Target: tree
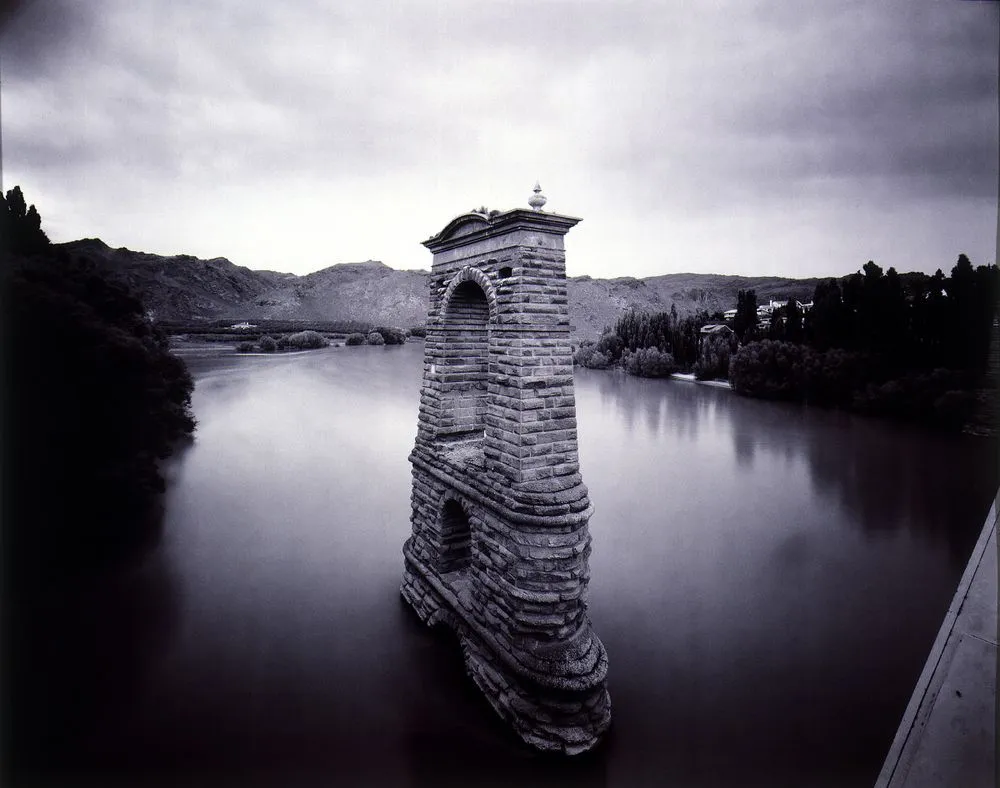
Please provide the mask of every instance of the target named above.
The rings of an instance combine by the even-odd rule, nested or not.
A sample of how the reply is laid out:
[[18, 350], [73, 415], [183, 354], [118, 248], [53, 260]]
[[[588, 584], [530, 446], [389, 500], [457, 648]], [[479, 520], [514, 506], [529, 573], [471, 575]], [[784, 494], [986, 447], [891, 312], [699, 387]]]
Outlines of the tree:
[[786, 341], [800, 343], [804, 340], [803, 329], [803, 314], [797, 302], [794, 298], [790, 298], [785, 308], [785, 314], [786, 320], [784, 333]]
[[598, 340], [595, 350], [608, 358], [611, 363], [617, 362], [621, 357], [623, 350], [631, 344], [632, 350], [637, 346], [633, 343], [626, 342], [616, 331], [606, 332]]
[[883, 306], [881, 296], [882, 292], [883, 270], [870, 259], [863, 267], [863, 277], [861, 281], [860, 297], [857, 316], [857, 326], [858, 336], [862, 349], [872, 349], [881, 345], [884, 320], [881, 311]]
[[381, 334], [385, 344], [390, 345], [398, 345], [405, 344], [406, 340], [406, 333], [400, 328], [394, 327], [378, 326], [372, 330]]
[[773, 341], [784, 341], [785, 337], [785, 321], [784, 308], [775, 308], [771, 313], [766, 334], [766, 338]]
[[947, 280], [939, 268], [932, 277], [928, 277], [913, 293], [914, 300], [910, 312], [910, 322], [912, 333], [912, 361], [920, 367], [930, 368], [948, 365], [949, 344], [952, 331], [949, 300], [945, 288]]
[[314, 330], [306, 330], [289, 335], [286, 339], [286, 345], [291, 348], [308, 349], [316, 349], [326, 347], [330, 344], [321, 334]]
[[821, 350], [833, 347], [849, 347], [849, 323], [842, 299], [840, 285], [834, 278], [818, 284], [814, 291], [812, 308], [806, 316], [804, 323], [804, 329], [808, 342], [814, 347]]
[[996, 332], [993, 327], [1000, 299], [1000, 271], [995, 264], [991, 266], [978, 266], [975, 270], [973, 309], [975, 320], [972, 330], [972, 367], [977, 372], [987, 371], [990, 343], [995, 340]]
[[949, 278], [944, 283], [948, 304], [947, 310], [950, 330], [946, 335], [945, 340], [948, 355], [957, 361], [961, 368], [980, 372], [984, 369], [989, 346], [990, 333], [997, 306], [996, 266], [980, 266], [975, 269], [966, 254], [960, 254]]
[[882, 352], [890, 356], [899, 366], [907, 366], [913, 357], [912, 340], [909, 324], [910, 312], [907, 306], [906, 297], [900, 277], [894, 267], [890, 267], [883, 280], [880, 295], [879, 316], [880, 348]]
[[34, 205], [28, 207], [19, 186], [16, 186], [7, 192], [6, 199], [0, 194], [0, 241], [7, 253], [17, 255], [31, 255], [46, 251], [50, 245], [49, 239], [41, 228], [41, 218]]
[[713, 379], [728, 379], [731, 356], [738, 350], [738, 344], [734, 333], [729, 331], [704, 337], [699, 350], [699, 356], [694, 366], [695, 377], [700, 380]]
[[6, 401], [12, 418], [5, 436], [9, 476], [5, 497], [5, 548], [18, 583], [60, 580], [122, 558], [148, 538], [154, 524], [149, 520], [165, 485], [159, 464], [195, 426], [190, 410], [193, 382], [183, 362], [170, 352], [166, 335], [147, 319], [143, 304], [123, 285], [101, 275], [91, 263], [43, 248], [40, 221], [33, 206], [26, 209], [23, 195], [17, 187], [8, 192], [2, 211], [9, 226], [20, 228], [14, 242], [18, 263], [2, 272], [6, 373], [13, 382]]
[[751, 340], [756, 332], [757, 319], [757, 297], [754, 289], [737, 291], [737, 313], [734, 319], [734, 330], [740, 342], [746, 342]]
[[194, 384], [183, 362], [171, 353], [165, 335], [145, 319], [143, 305], [121, 285], [107, 281], [78, 261], [53, 256], [10, 273], [5, 287], [9, 375], [18, 383], [11, 388], [7, 404], [13, 417], [7, 448], [18, 461], [11, 465], [10, 504], [17, 528], [8, 530], [13, 564], [39, 578], [88, 570], [124, 556], [148, 537], [148, 517], [165, 485], [158, 464], [172, 452], [175, 443], [195, 429], [189, 403]]
[[632, 375], [644, 377], [666, 377], [673, 373], [677, 367], [671, 354], [661, 351], [654, 347], [639, 348], [634, 352], [626, 351], [622, 358], [625, 371]]

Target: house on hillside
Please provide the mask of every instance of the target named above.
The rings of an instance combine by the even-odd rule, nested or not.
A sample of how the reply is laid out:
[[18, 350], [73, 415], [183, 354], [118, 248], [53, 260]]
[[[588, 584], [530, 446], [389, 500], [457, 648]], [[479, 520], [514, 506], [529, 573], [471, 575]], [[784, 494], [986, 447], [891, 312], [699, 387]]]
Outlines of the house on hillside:
[[[794, 302], [800, 314], [804, 315], [811, 310], [813, 306], [813, 302], [804, 303], [795, 299], [777, 300], [771, 299], [768, 304], [759, 306], [757, 312], [759, 323], [769, 323], [770, 319], [774, 313], [787, 308], [788, 304]], [[780, 320], [784, 320], [783, 314]]]
[[805, 303], [801, 302], [796, 299], [787, 299], [785, 300], [770, 300], [768, 305], [759, 307], [758, 314], [760, 314], [763, 309], [769, 317], [776, 310], [786, 308], [790, 302], [794, 300], [794, 302], [800, 312], [804, 313], [809, 311], [813, 305], [812, 301]]

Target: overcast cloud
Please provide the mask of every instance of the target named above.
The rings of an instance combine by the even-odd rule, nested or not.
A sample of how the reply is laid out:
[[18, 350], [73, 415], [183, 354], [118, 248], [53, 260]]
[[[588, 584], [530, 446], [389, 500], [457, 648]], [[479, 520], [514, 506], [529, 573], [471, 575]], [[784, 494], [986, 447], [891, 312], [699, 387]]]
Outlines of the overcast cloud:
[[948, 272], [961, 251], [980, 264], [997, 260], [999, 10], [996, 3], [929, 0], [806, 2], [554, 2], [539, 0], [393, 2], [298, 0], [287, 3], [39, 0], [12, 4], [1, 38], [4, 189], [20, 184], [55, 242], [96, 235], [112, 245], [166, 254], [224, 255], [240, 265], [303, 273], [341, 262], [377, 258], [397, 268], [427, 268], [431, 255], [419, 245], [455, 215], [476, 207], [524, 207], [536, 177], [550, 200], [546, 208], [585, 219], [568, 237], [569, 274], [644, 276], [681, 271], [799, 276], [845, 274], [872, 259], [887, 268]]

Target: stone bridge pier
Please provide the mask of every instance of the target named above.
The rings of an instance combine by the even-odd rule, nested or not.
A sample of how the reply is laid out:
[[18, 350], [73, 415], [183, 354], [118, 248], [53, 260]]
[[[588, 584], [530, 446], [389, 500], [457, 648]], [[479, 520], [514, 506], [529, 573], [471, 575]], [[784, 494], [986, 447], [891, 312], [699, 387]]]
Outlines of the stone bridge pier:
[[516, 209], [489, 216], [473, 212], [457, 217], [424, 244], [433, 254], [423, 376], [416, 441], [412, 454], [412, 534], [405, 544], [402, 595], [428, 625], [444, 624], [458, 635], [468, 672], [494, 708], [527, 743], [544, 750], [575, 754], [593, 747], [610, 724], [610, 701], [606, 686], [607, 656], [587, 617], [590, 500], [579, 471], [573, 378], [565, 273], [564, 235], [580, 220], [539, 210], [544, 202], [537, 187], [532, 210]]

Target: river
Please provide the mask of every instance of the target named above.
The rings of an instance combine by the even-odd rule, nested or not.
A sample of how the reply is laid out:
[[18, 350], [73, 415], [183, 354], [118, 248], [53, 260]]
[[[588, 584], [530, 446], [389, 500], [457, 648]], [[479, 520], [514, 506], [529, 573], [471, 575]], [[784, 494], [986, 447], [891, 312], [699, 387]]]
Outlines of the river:
[[447, 633], [426, 630], [399, 598], [403, 543], [409, 532], [410, 451], [415, 433], [423, 345], [337, 348], [285, 356], [240, 356], [218, 346], [180, 349], [195, 376], [196, 441], [171, 463], [161, 543], [139, 568], [117, 584], [78, 635], [78, 681], [94, 695], [85, 719], [72, 729], [61, 764], [68, 773], [103, 785], [125, 780], [218, 784], [429, 785], [872, 785], [996, 490], [996, 443], [828, 411], [743, 399], [724, 389], [579, 369], [576, 382], [580, 460], [593, 503], [590, 615], [609, 655], [613, 726], [597, 751], [573, 760], [539, 756], [510, 734], [463, 674], [459, 652]]

